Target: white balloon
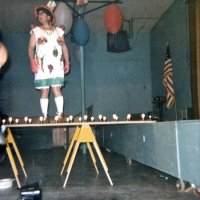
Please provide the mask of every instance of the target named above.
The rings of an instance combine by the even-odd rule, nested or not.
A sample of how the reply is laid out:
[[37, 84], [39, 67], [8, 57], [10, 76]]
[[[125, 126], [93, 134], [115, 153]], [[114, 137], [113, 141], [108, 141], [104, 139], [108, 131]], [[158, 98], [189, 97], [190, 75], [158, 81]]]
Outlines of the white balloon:
[[54, 12], [55, 20], [55, 25], [59, 27], [59, 26], [64, 25], [65, 29], [65, 31], [64, 29], [66, 35], [68, 34], [71, 29], [73, 20], [72, 14], [72, 10], [71, 9], [66, 3], [62, 2], [58, 2], [57, 5], [57, 6]]

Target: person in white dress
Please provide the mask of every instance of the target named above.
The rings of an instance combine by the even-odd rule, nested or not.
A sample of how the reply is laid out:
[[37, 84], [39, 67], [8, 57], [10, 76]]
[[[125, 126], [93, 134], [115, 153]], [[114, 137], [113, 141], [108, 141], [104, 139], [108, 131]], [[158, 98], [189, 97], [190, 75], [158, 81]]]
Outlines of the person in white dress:
[[32, 71], [35, 75], [35, 88], [41, 91], [40, 103], [41, 109], [44, 119], [44, 121], [48, 119], [48, 115], [49, 95], [50, 87], [53, 92], [57, 109], [56, 115], [58, 119], [62, 119], [63, 115], [64, 98], [61, 92], [61, 88], [64, 84], [64, 74], [68, 73], [70, 69], [69, 56], [68, 49], [65, 42], [64, 37], [64, 31], [60, 28], [53, 25], [55, 19], [54, 18], [53, 10], [55, 7], [55, 1], [51, 1], [46, 5], [42, 5], [35, 7], [34, 11], [36, 17], [41, 25], [34, 27], [31, 31], [31, 35], [28, 50], [29, 57]]

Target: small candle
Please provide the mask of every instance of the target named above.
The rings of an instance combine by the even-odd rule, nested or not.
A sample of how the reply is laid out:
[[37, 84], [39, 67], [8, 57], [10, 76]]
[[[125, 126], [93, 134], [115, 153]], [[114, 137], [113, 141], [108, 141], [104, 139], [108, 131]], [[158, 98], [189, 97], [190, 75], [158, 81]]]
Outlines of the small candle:
[[113, 120], [116, 121], [118, 120], [118, 116], [115, 114], [113, 114]]
[[44, 122], [43, 121], [43, 116], [40, 116], [39, 119], [40, 123]]
[[57, 123], [59, 117], [58, 116], [54, 116], [56, 117], [54, 118], [56, 123]]
[[10, 124], [11, 124], [13, 120], [12, 117], [9, 117], [8, 120]]
[[100, 121], [101, 121], [103, 116], [101, 114], [98, 116], [99, 120]]
[[84, 115], [84, 121], [87, 121], [88, 116], [86, 115]]
[[19, 123], [19, 119], [17, 119], [19, 118], [15, 119], [15, 123], [18, 124]]
[[150, 116], [149, 114], [149, 120], [153, 119], [152, 118], [151, 114]]
[[131, 118], [131, 114], [127, 114], [127, 119], [129, 122]]
[[141, 116], [143, 122], [145, 118], [145, 114], [143, 112], [141, 115]]
[[106, 121], [107, 119], [107, 117], [105, 116], [103, 116], [103, 121]]
[[82, 117], [79, 117], [79, 122], [81, 122], [82, 121]]
[[30, 117], [28, 120], [29, 125], [30, 124], [32, 123], [32, 119]]
[[92, 123], [94, 121], [94, 117], [92, 115], [91, 119]]
[[69, 117], [70, 122], [72, 122], [73, 118], [73, 116], [71, 114]]
[[6, 122], [5, 118], [4, 120], [3, 118], [2, 123], [5, 124]]
[[67, 116], [66, 121], [69, 122], [69, 117], [68, 118]]
[[24, 117], [25, 124], [26, 122], [27, 124], [28, 118], [29, 117]]

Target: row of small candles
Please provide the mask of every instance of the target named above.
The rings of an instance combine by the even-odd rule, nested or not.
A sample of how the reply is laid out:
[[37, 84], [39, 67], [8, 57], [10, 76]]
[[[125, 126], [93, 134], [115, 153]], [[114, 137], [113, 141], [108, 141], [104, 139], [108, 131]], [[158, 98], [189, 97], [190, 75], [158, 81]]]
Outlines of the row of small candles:
[[[17, 124], [19, 123], [19, 119], [17, 117], [15, 120], [11, 117], [8, 118], [8, 123], [10, 124], [14, 123]], [[100, 114], [99, 116], [98, 114], [98, 119], [101, 123], [102, 120], [103, 122], [107, 121], [107, 117]], [[88, 121], [88, 116], [86, 115], [84, 115], [83, 118], [81, 117], [78, 118], [79, 123], [80, 122], [84, 122]], [[32, 118], [28, 118], [27, 116], [25, 117], [24, 118], [24, 123], [27, 124], [31, 124], [32, 122]], [[73, 116], [73, 115], [68, 116], [70, 117], [66, 117], [66, 121], [67, 123], [69, 122], [73, 122], [74, 117]], [[118, 121], [119, 117], [115, 114], [113, 114], [112, 117], [113, 117], [113, 121]], [[142, 113], [141, 116], [141, 120], [144, 121], [146, 116], [145, 113]], [[42, 123], [44, 122], [44, 120], [43, 116], [40, 116], [39, 118], [39, 122]], [[127, 114], [127, 121], [130, 121], [131, 119], [132, 114], [131, 116], [131, 114]], [[57, 123], [59, 119], [58, 116], [57, 117], [56, 115], [54, 119], [55, 123]], [[91, 122], [94, 122], [95, 120], [95, 118], [93, 116], [90, 118]], [[6, 119], [2, 119], [2, 123], [5, 124], [6, 124]], [[151, 120], [151, 115], [149, 115], [149, 120]]]

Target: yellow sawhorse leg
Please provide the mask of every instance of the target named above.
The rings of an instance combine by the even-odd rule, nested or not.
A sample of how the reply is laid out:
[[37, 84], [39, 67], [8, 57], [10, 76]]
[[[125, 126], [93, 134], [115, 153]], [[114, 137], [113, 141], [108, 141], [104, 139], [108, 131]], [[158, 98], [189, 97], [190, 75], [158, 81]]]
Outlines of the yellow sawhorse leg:
[[12, 168], [15, 178], [17, 182], [18, 187], [21, 188], [21, 186], [18, 176], [19, 175], [18, 172], [14, 159], [10, 146], [7, 140], [8, 139], [5, 139], [6, 149], [8, 155]]
[[110, 185], [113, 185], [113, 183], [110, 176], [108, 172], [108, 168], [104, 159], [97, 143], [98, 142], [93, 142], [95, 148], [101, 162], [107, 177], [110, 183]]
[[76, 142], [80, 131], [80, 127], [77, 127], [74, 134], [71, 142], [68, 150], [64, 160], [63, 163], [63, 167], [61, 171], [61, 176], [63, 173], [64, 169], [66, 165], [70, 154], [73, 146], [75, 142]]
[[15, 151], [20, 164], [22, 169], [25, 176], [26, 178], [27, 176], [27, 174], [24, 167], [24, 163], [20, 154], [17, 146], [11, 131], [8, 127], [8, 132], [6, 138], [9, 144], [10, 142], [13, 146]]
[[26, 178], [27, 176], [24, 166], [24, 163], [20, 154], [17, 146], [11, 131], [8, 127], [7, 132], [7, 134], [5, 139], [6, 149], [8, 155], [12, 168], [13, 171], [17, 182], [18, 187], [21, 188], [21, 186], [18, 176], [19, 175], [18, 172], [15, 162], [10, 146], [10, 144], [12, 144], [18, 159], [22, 169], [25, 176]]
[[[108, 172], [108, 168], [102, 155], [95, 138], [91, 128], [88, 124], [83, 124], [81, 128], [77, 140], [75, 147], [73, 151], [72, 156], [69, 163], [67, 170], [67, 174], [63, 187], [65, 188], [68, 179], [72, 168], [73, 162], [74, 164], [75, 157], [77, 153], [78, 149], [80, 143], [87, 143], [88, 146], [88, 143], [93, 143], [93, 144], [101, 162], [108, 179], [110, 183], [110, 185], [113, 185], [112, 181]], [[91, 156], [94, 164], [96, 167], [96, 161], [93, 154], [91, 146], [89, 144], [89, 150], [91, 154], [92, 151], [92, 155], [90, 154]]]
[[[74, 144], [77, 140], [79, 136], [81, 128], [79, 127], [77, 127], [74, 134], [68, 150], [63, 163], [63, 167], [61, 171], [61, 176], [63, 173], [64, 169], [66, 165], [70, 154], [73, 146]], [[94, 154], [90, 145], [90, 143], [87, 144], [90, 154], [90, 155], [92, 159], [95, 169], [97, 173], [98, 175], [99, 173], [98, 169], [97, 167], [95, 158]]]
[[67, 173], [66, 178], [64, 183], [63, 188], [65, 188], [68, 178], [70, 174], [73, 163], [75, 159], [75, 157], [77, 153], [80, 142], [77, 141], [74, 148], [71, 159], [70, 160], [67, 170]]
[[87, 143], [88, 151], [89, 149], [90, 155], [91, 157], [96, 170], [97, 174], [99, 174], [98, 167], [97, 169], [96, 161], [93, 151], [92, 152], [92, 148], [90, 144], [91, 143]]

